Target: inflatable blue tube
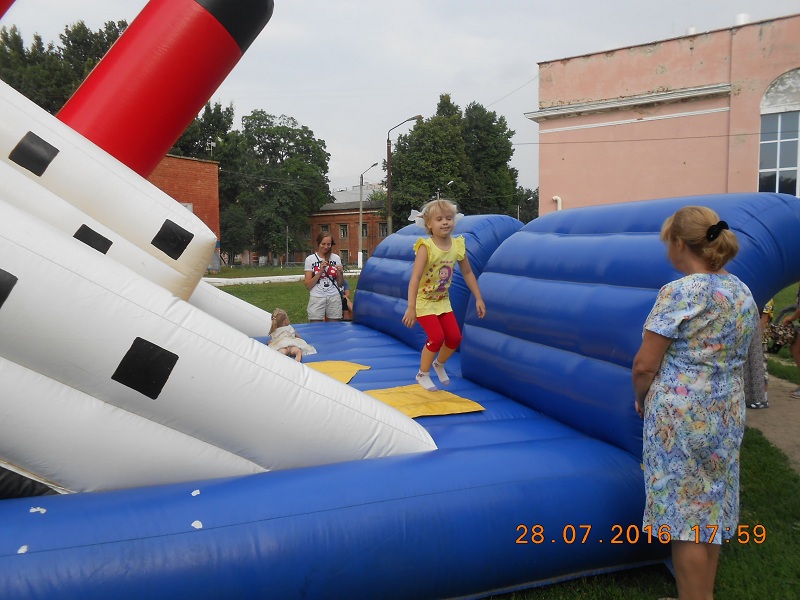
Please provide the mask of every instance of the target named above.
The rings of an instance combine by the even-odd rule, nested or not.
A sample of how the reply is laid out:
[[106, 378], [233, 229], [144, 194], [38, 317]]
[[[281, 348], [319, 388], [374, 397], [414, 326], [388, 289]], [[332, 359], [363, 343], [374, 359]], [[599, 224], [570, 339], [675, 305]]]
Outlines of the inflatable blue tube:
[[[641, 449], [641, 421], [631, 409], [633, 399], [629, 370], [641, 341], [642, 326], [662, 285], [681, 276], [668, 262], [659, 231], [664, 220], [682, 206], [693, 204], [709, 206], [728, 222], [740, 241], [739, 255], [726, 267], [748, 285], [760, 307], [779, 290], [800, 279], [800, 236], [795, 235], [800, 217], [800, 202], [796, 197], [777, 194], [725, 194], [608, 205], [553, 213], [534, 221], [506, 240], [495, 252], [481, 274], [480, 285], [489, 311], [483, 320], [468, 311], [462, 348], [462, 363], [470, 378], [579, 430], [637, 455]], [[497, 360], [492, 357], [514, 357], [514, 360]]]
[[[620, 451], [606, 452], [602, 443], [576, 436], [442, 451], [432, 460], [411, 456], [281, 472], [239, 479], [102, 494], [37, 499], [45, 514], [30, 512], [31, 501], [15, 500], [2, 503], [3, 520], [12, 525], [4, 537], [0, 567], [3, 597], [12, 598], [283, 598], [438, 598], [470, 595], [479, 590], [503, 589], [561, 576], [565, 577], [655, 558], [663, 545], [610, 544], [616, 522], [606, 508], [619, 495], [623, 503], [615, 509], [638, 516], [642, 486], [635, 459]], [[533, 544], [524, 531], [540, 524], [555, 542]], [[7, 544], [26, 540], [27, 552], [14, 556]], [[592, 525], [590, 541], [582, 542], [581, 524]], [[566, 479], [580, 483], [580, 493], [558, 483]], [[574, 525], [580, 537], [575, 542], [567, 525]], [[585, 497], [594, 498], [593, 508], [585, 506]]]

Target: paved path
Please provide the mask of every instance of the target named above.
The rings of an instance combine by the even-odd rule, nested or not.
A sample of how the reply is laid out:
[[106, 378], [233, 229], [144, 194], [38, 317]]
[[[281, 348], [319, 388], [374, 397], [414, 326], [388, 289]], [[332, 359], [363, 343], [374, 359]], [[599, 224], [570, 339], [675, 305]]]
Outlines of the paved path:
[[[301, 281], [305, 278], [304, 274], [286, 275], [257, 277], [231, 278], [226, 278], [204, 277], [202, 280], [216, 287], [232, 285], [257, 284], [280, 283]], [[345, 272], [345, 277], [358, 277], [362, 271], [358, 270], [349, 270]]]
[[755, 410], [747, 408], [746, 425], [760, 430], [771, 443], [783, 451], [788, 457], [793, 468], [800, 474], [800, 399], [791, 399], [789, 393], [798, 386], [788, 381], [771, 376], [768, 390], [769, 408]]

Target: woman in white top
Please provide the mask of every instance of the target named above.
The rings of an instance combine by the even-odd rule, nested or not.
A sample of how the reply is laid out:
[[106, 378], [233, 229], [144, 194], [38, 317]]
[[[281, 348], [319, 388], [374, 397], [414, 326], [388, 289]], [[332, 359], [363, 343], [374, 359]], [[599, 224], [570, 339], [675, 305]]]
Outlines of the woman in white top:
[[309, 322], [322, 322], [326, 317], [330, 321], [342, 321], [342, 307], [341, 292], [344, 282], [343, 269], [340, 257], [331, 251], [335, 242], [330, 233], [322, 231], [316, 237], [316, 251], [305, 259], [305, 286], [310, 292], [310, 296], [307, 311]]

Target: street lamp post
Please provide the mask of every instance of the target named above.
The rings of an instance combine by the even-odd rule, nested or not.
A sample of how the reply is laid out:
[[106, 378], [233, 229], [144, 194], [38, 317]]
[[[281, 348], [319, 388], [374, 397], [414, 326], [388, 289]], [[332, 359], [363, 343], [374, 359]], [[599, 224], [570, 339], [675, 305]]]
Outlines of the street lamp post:
[[391, 156], [392, 158], [390, 133], [393, 130], [407, 122], [415, 120], [421, 120], [423, 115], [415, 115], [417, 116], [410, 117], [393, 127], [387, 132], [387, 221], [388, 235], [391, 235], [392, 231], [392, 198], [391, 175]]
[[359, 192], [359, 214], [358, 237], [358, 251], [357, 264], [359, 269], [363, 269], [363, 252], [362, 248], [363, 238], [363, 174], [379, 164], [376, 162], [360, 174]]
[[[520, 206], [518, 203], [517, 208], [517, 219], [520, 220]], [[526, 199], [527, 202], [531, 201], [535, 198], [532, 196]]]

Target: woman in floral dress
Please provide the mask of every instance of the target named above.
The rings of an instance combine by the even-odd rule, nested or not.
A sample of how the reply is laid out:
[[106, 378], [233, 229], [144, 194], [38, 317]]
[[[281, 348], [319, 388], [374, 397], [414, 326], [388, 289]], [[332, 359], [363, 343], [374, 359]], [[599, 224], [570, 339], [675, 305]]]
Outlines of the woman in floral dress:
[[644, 326], [643, 342], [632, 364], [636, 411], [644, 417], [643, 452], [646, 498], [643, 525], [653, 532], [668, 526], [677, 586], [680, 600], [712, 599], [721, 541], [735, 535], [739, 517], [739, 454], [744, 428], [745, 400], [743, 384], [743, 366], [757, 321], [757, 307], [747, 286], [723, 268], [738, 252], [738, 240], [714, 211], [704, 207], [689, 206], [681, 209], [665, 221], [660, 232], [670, 261], [685, 276], [662, 287]]

